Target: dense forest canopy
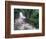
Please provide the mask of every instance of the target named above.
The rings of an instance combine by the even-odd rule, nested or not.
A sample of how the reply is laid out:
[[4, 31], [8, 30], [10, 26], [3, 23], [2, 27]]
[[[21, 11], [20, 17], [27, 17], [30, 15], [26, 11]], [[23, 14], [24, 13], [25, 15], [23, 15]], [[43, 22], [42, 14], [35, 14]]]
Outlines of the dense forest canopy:
[[19, 16], [19, 12], [21, 12], [25, 15], [23, 16], [27, 16], [25, 17], [30, 20], [30, 22], [34, 24], [34, 25], [38, 30], [39, 26], [39, 9], [14, 9], [14, 19], [18, 17]]

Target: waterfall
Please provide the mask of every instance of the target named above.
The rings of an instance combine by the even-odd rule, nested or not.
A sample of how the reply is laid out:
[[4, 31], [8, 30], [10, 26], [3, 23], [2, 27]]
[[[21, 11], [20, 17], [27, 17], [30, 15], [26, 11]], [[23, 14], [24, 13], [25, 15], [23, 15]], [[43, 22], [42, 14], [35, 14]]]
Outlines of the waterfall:
[[24, 13], [20, 12], [19, 14], [19, 18], [15, 19], [15, 27], [14, 25], [15, 30], [29, 30], [34, 29], [33, 25], [31, 25], [23, 20], [27, 18], [22, 14]]

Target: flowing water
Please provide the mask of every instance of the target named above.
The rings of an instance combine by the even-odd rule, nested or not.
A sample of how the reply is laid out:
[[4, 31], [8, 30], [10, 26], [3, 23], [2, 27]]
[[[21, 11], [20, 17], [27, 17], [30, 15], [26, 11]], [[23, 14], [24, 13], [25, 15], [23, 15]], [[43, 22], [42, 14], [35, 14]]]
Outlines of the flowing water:
[[15, 19], [14, 28], [14, 30], [30, 30], [34, 29], [33, 25], [29, 24], [30, 23], [25, 22], [26, 17], [24, 16], [23, 15], [21, 11], [20, 13], [19, 16], [20, 14], [19, 18]]

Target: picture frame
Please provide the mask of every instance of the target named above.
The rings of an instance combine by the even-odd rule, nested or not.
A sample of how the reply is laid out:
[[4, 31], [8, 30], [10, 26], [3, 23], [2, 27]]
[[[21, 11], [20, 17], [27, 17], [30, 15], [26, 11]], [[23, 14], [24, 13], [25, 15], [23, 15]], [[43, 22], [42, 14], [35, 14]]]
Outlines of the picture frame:
[[[34, 36], [44, 36], [45, 35], [45, 6], [44, 3], [35, 3], [35, 2], [19, 2], [19, 1], [5, 1], [5, 38], [18, 38], [18, 37], [34, 37]], [[14, 15], [13, 12], [14, 10], [13, 9], [17, 10], [17, 9], [20, 9], [21, 8], [22, 10], [27, 8], [27, 9], [34, 9], [35, 8], [35, 9], [39, 9], [39, 13], [41, 13], [41, 14], [39, 14], [39, 19], [40, 21], [39, 21], [39, 26], [42, 26], [38, 28], [41, 28], [41, 31], [39, 32], [38, 31], [33, 31], [37, 33], [34, 33], [32, 32], [33, 30], [32, 31], [29, 31], [29, 32], [25, 30], [25, 31], [22, 31], [20, 30], [14, 33], [12, 29], [13, 29], [12, 26], [13, 26], [13, 22], [15, 22], [13, 20], [14, 17], [13, 16]], [[27, 6], [29, 6], [27, 7]], [[33, 6], [31, 7], [31, 6]], [[26, 7], [24, 8], [24, 7]], [[42, 17], [40, 18], [40, 17]], [[22, 33], [22, 32], [24, 32]], [[32, 8], [33, 7], [33, 8]], [[36, 8], [35, 7], [36, 7]], [[12, 13], [12, 14], [11, 13]], [[12, 23], [11, 22], [12, 22]], [[16, 31], [16, 30], [15, 30]], [[11, 34], [12, 33], [12, 34]], [[25, 34], [24, 34], [25, 33]]]

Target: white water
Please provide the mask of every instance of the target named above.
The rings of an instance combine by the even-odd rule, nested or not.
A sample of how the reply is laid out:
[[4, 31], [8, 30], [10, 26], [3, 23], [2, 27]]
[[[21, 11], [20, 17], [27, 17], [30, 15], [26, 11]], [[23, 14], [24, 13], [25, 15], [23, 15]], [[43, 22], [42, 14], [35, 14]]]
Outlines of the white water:
[[25, 23], [24, 19], [26, 19], [26, 17], [21, 13], [23, 12], [20, 12], [19, 17], [18, 19], [15, 19], [15, 27], [14, 25], [15, 29], [17, 28], [19, 30], [29, 30], [34, 29], [33, 25], [28, 24], [30, 23]]

